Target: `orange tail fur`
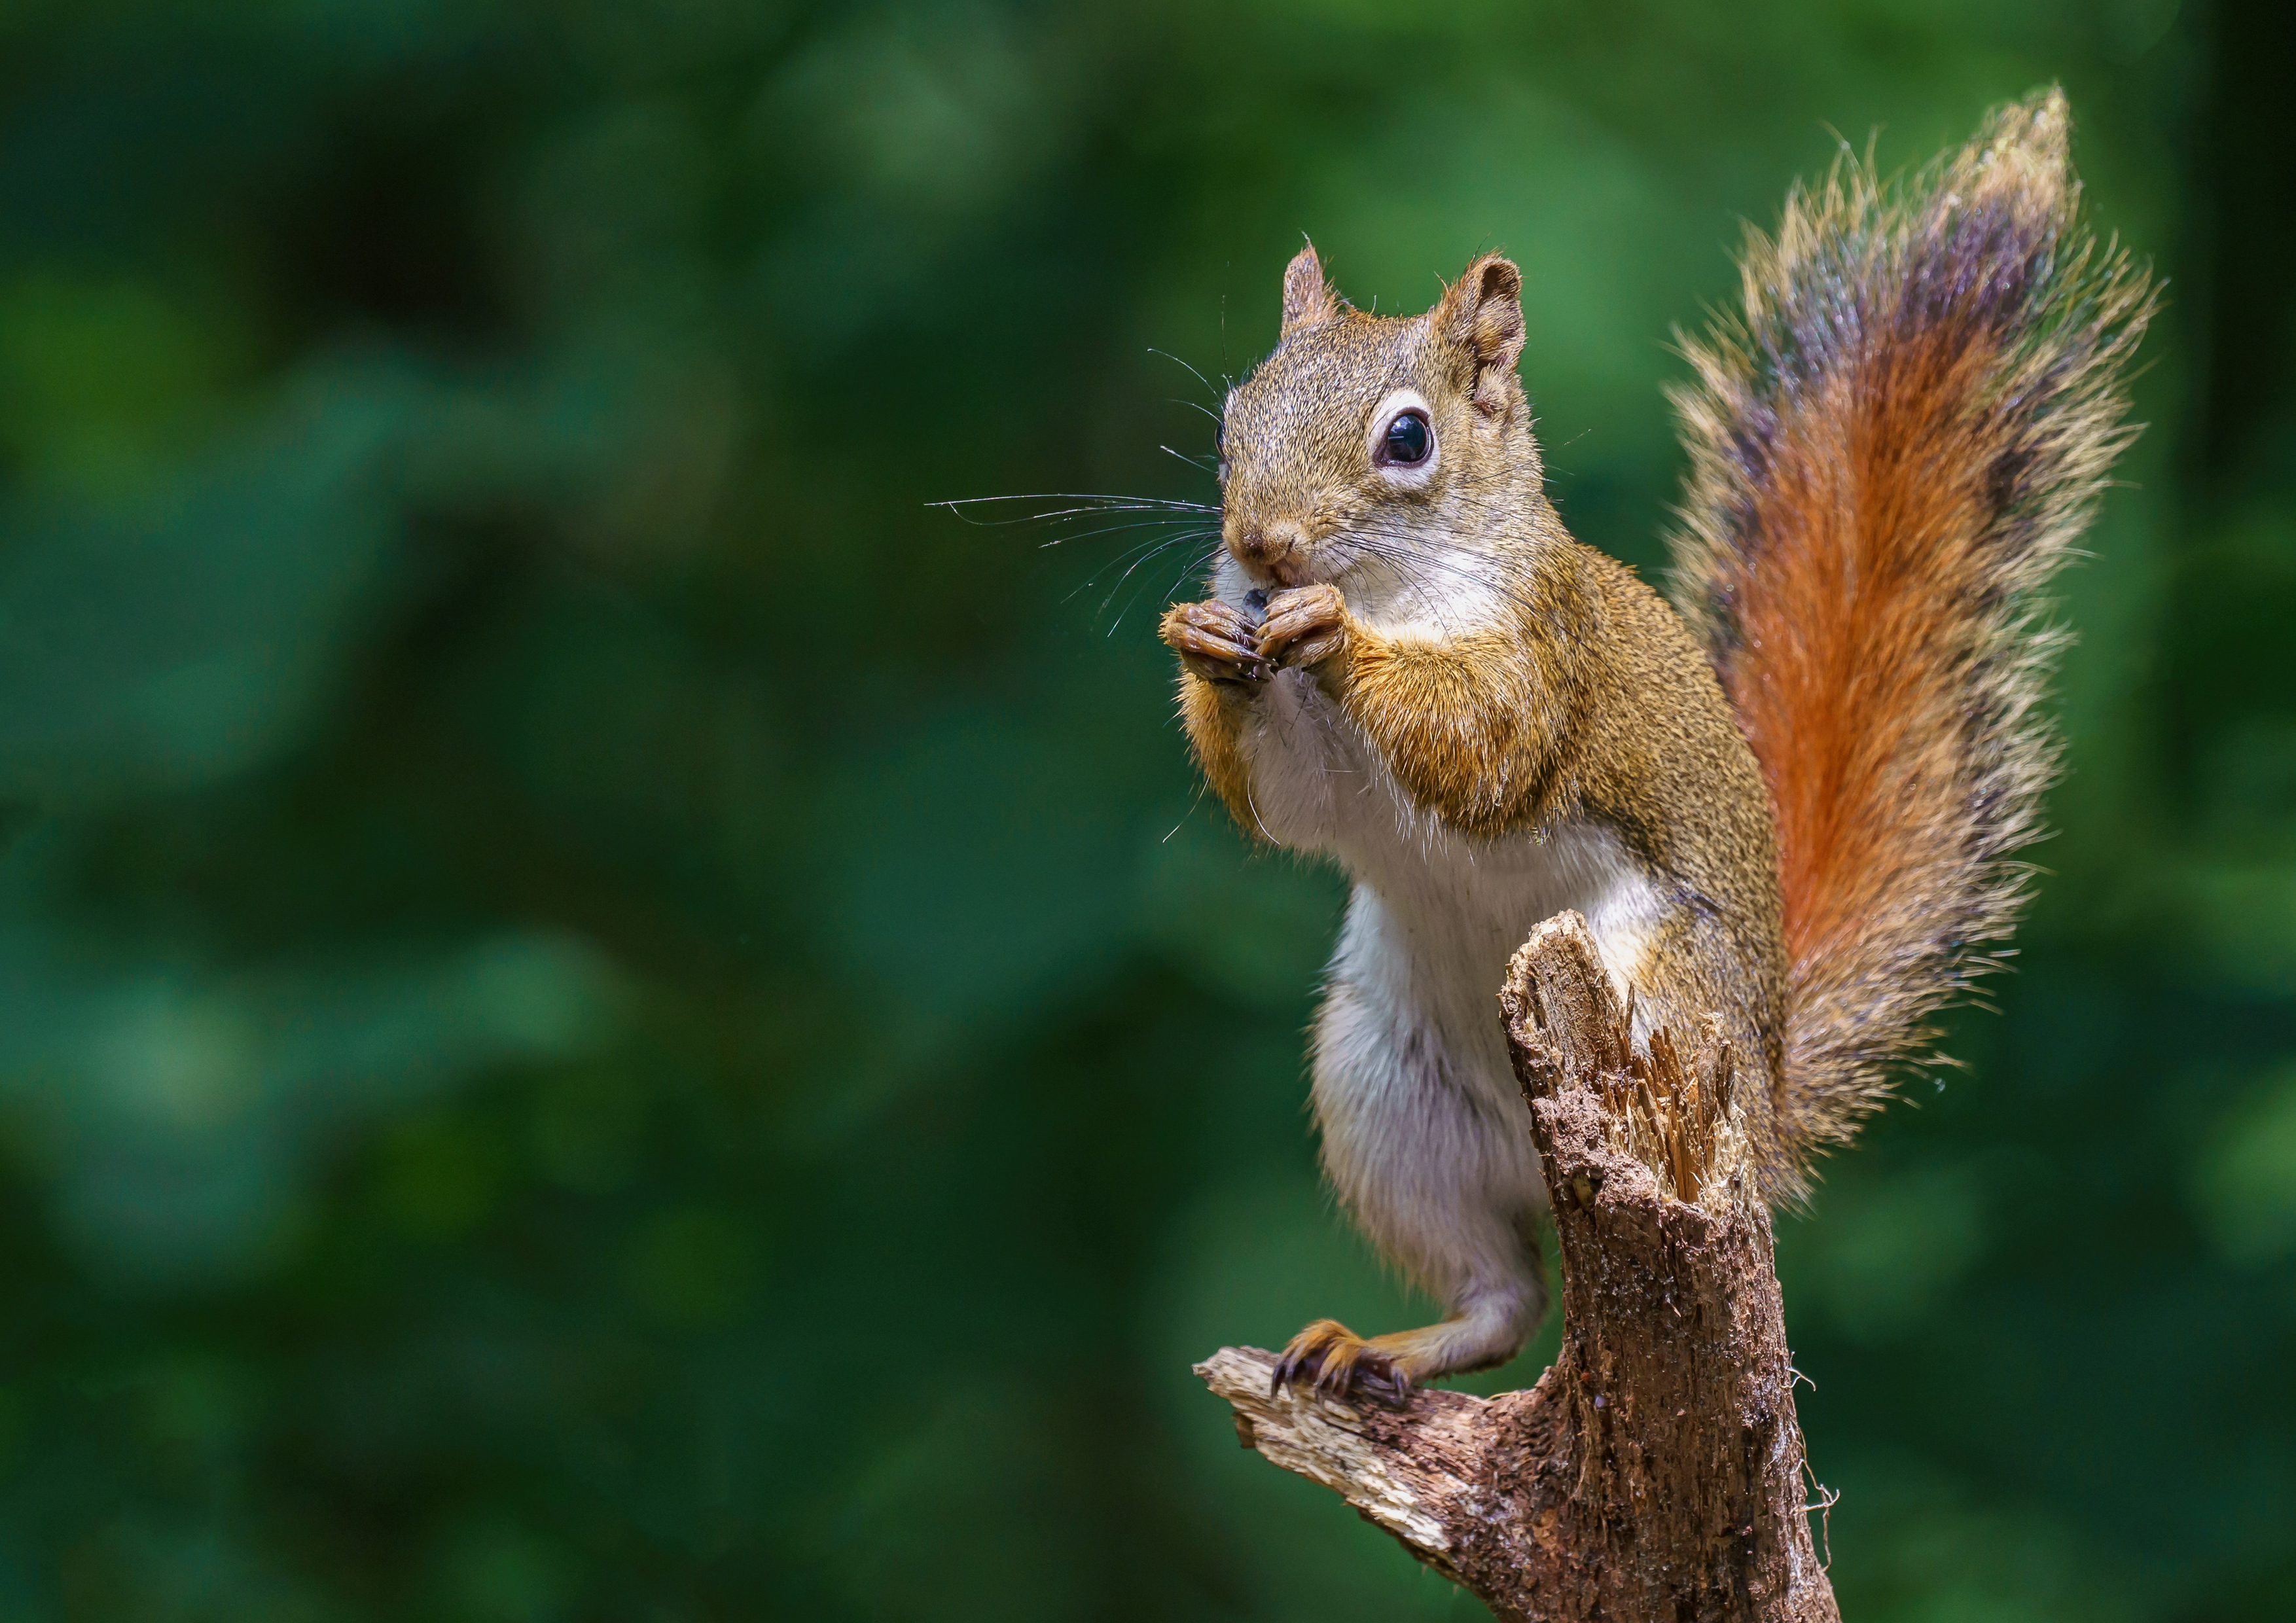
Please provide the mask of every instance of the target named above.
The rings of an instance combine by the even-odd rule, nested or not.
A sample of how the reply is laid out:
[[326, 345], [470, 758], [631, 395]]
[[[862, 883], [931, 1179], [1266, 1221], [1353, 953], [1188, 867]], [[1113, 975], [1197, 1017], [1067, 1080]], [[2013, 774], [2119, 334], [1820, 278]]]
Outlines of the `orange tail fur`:
[[2148, 276], [2079, 225], [2064, 98], [2054, 91], [1996, 113], [1970, 145], [1906, 183], [1887, 183], [1845, 157], [1820, 191], [1795, 190], [1775, 239], [1751, 232], [1743, 258], [1743, 312], [1686, 348], [1699, 378], [1674, 395], [1693, 461], [1675, 553], [1677, 604], [1699, 630], [1767, 779], [1777, 811], [1791, 997], [1781, 1110], [1793, 1162], [1773, 1172], [1773, 1194], [1799, 1193], [1810, 1152], [1847, 1139], [1935, 1033], [1929, 1019], [1989, 967], [2027, 898], [2027, 871], [2009, 856], [2038, 832], [2038, 799], [2054, 775], [2058, 743], [2035, 707], [2062, 641], [2038, 594], [2092, 516], [2110, 464], [2132, 438], [2120, 373], [2155, 305]]

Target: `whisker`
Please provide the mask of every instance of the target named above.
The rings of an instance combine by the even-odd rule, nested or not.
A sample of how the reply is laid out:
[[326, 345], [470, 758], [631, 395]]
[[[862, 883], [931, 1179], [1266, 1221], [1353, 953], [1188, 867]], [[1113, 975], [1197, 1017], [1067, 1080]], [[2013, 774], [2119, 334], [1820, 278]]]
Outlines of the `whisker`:
[[[1134, 571], [1152, 563], [1166, 549], [1160, 548], [1136, 560], [1109, 589], [1099, 603], [1094, 606], [1090, 619], [1096, 623], [1107, 611], [1110, 604], [1122, 589]], [[1106, 577], [1103, 570], [1064, 596], [1063, 602], [1070, 602]], [[1127, 599], [1128, 609], [1131, 600]]]
[[1210, 393], [1217, 397], [1219, 392], [1200, 371], [1177, 355], [1151, 347], [1147, 352], [1173, 361], [1185, 369]]
[[[1121, 625], [1125, 617], [1144, 596], [1148, 595], [1148, 582], [1144, 580], [1141, 586], [1126, 602], [1111, 621], [1105, 635], [1111, 639]], [[1212, 554], [1209, 553], [1197, 559], [1192, 559], [1184, 564], [1182, 574], [1158, 594], [1168, 603], [1174, 600], [1179, 578], [1184, 578], [1190, 570], [1205, 563]], [[1142, 559], [1144, 564], [1151, 559]]]
[[1006, 528], [1032, 525], [1051, 528], [1067, 524], [1089, 522], [1104, 518], [1142, 514], [1136, 521], [1144, 524], [1158, 523], [1186, 524], [1205, 522], [1212, 517], [1211, 513], [1108, 505], [1099, 507], [1074, 508], [998, 521], [969, 521], [979, 528]]
[[1171, 536], [1136, 544], [1115, 557], [1102, 562], [1069, 596], [1073, 596], [1095, 586], [1111, 570], [1136, 560], [1141, 563], [1170, 548], [1187, 545], [1206, 538], [1200, 536]]
[[[1081, 532], [1055, 536], [1037, 543], [1039, 550], [1134, 530], [1168, 528], [1175, 521], [1156, 520], [1137, 520]], [[1199, 520], [1196, 527], [1201, 528]]]
[[[1162, 552], [1191, 542], [1210, 538], [1210, 531], [1164, 537], [1136, 544], [1101, 565], [1065, 597], [1066, 601], [1094, 586], [1112, 569], [1136, 558], [1132, 567], [1136, 569]], [[1121, 577], [1116, 585], [1122, 586]]]
[[1222, 548], [1215, 545], [1185, 564], [1181, 572], [1168, 585], [1164, 594], [1168, 600], [1176, 600], [1182, 584], [1193, 577], [1207, 578]]
[[[1200, 515], [1218, 511], [1214, 504], [1181, 499], [1078, 493], [1038, 493], [1035, 494], [950, 499], [925, 504], [926, 507], [945, 509], [962, 521], [981, 527], [1029, 523], [1079, 513], [1104, 512], [1151, 512]], [[1066, 502], [1077, 505], [1007, 518], [982, 518], [963, 510], [972, 507], [1014, 502]]]
[[1368, 535], [1351, 537], [1362, 553], [1387, 565], [1402, 586], [1419, 594], [1422, 602], [1440, 619], [1446, 617], [1428, 593], [1428, 584], [1423, 579], [1414, 579], [1414, 574], [1437, 573], [1496, 592], [1520, 608], [1532, 608], [1536, 605], [1519, 587], [1489, 573], [1472, 569], [1423, 545], [1410, 551], [1383, 536]]
[[954, 508], [961, 506], [1021, 501], [1054, 501], [1110, 502], [1173, 506], [1203, 507], [1210, 504], [1179, 499], [1118, 493], [1051, 492], [1004, 494], [963, 498], [952, 498], [928, 502], [925, 506]]
[[[1160, 540], [1128, 566], [1102, 602], [1096, 613], [1104, 613], [1118, 593], [1137, 570], [1164, 549], [1194, 537], [1175, 536]], [[1111, 629], [1111, 635], [1115, 627], [1112, 623]], [[1121, 613], [1117, 618], [1120, 623]]]

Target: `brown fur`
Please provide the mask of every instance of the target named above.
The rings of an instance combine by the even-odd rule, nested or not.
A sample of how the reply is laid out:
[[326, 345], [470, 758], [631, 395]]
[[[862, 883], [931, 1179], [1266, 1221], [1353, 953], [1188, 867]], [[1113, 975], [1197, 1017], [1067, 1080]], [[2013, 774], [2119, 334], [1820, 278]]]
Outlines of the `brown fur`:
[[1228, 807], [1240, 826], [1258, 838], [1263, 838], [1250, 804], [1249, 775], [1238, 747], [1241, 701], [1221, 685], [1185, 672], [1181, 689], [1182, 715], [1196, 760], [1210, 787]]

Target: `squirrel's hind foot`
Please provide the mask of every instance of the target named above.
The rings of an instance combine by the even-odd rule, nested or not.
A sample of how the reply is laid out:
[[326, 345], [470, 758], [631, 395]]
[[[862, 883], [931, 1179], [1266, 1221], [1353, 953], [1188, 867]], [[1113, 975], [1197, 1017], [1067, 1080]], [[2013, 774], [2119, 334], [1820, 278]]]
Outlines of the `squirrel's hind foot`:
[[1313, 1322], [1293, 1337], [1279, 1359], [1270, 1382], [1271, 1395], [1286, 1386], [1309, 1389], [1322, 1397], [1341, 1400], [1365, 1397], [1391, 1408], [1407, 1407], [1412, 1389], [1411, 1379], [1388, 1352], [1331, 1319]]

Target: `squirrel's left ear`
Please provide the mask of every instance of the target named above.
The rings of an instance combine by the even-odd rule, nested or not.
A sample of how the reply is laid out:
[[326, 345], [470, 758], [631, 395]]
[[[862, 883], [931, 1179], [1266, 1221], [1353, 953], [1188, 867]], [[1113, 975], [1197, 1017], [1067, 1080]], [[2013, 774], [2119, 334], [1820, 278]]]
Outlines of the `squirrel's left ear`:
[[1328, 319], [1339, 313], [1342, 304], [1328, 282], [1319, 258], [1311, 242], [1307, 242], [1288, 266], [1283, 278], [1281, 337], [1287, 337], [1299, 329]]
[[1470, 395], [1478, 409], [1487, 416], [1504, 416], [1512, 395], [1511, 386], [1525, 339], [1525, 326], [1520, 301], [1521, 277], [1516, 265], [1501, 256], [1488, 253], [1472, 261], [1459, 279], [1447, 287], [1431, 316], [1431, 324], [1469, 356], [1475, 371]]

